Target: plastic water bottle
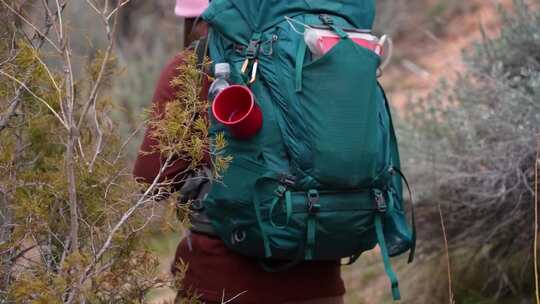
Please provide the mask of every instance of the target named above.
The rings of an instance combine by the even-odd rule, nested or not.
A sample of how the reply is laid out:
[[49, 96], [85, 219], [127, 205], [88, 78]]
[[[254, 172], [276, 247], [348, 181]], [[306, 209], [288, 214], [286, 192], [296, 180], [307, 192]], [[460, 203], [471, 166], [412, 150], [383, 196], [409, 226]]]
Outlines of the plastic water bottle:
[[215, 79], [212, 83], [209, 89], [208, 97], [210, 101], [213, 101], [218, 94], [224, 89], [230, 86], [229, 78], [230, 76], [230, 67], [229, 63], [217, 63], [215, 66]]

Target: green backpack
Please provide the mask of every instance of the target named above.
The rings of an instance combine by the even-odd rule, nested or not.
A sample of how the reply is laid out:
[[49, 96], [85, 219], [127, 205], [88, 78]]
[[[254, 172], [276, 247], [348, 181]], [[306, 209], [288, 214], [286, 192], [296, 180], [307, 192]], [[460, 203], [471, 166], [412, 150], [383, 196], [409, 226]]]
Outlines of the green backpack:
[[[319, 260], [339, 260], [348, 256], [353, 263], [363, 252], [379, 245], [386, 270], [391, 282], [394, 300], [400, 298], [397, 279], [388, 259], [410, 250], [409, 263], [413, 259], [415, 244], [414, 215], [412, 228], [408, 226], [403, 206], [402, 179], [398, 149], [387, 100], [376, 76], [380, 61], [378, 56], [354, 43], [343, 30], [348, 28], [371, 29], [374, 17], [374, 0], [214, 0], [201, 17], [211, 25], [208, 48], [212, 63], [227, 62], [231, 65], [231, 79], [233, 83], [249, 85], [263, 114], [263, 127], [257, 135], [247, 140], [237, 140], [229, 135], [224, 126], [212, 120], [211, 135], [223, 132], [229, 144], [223, 153], [234, 157], [222, 180], [214, 183], [203, 203], [215, 231], [230, 249], [241, 254], [259, 258], [263, 266], [271, 272], [286, 269], [302, 261]], [[301, 35], [292, 23], [329, 28], [341, 36], [340, 42], [321, 58], [313, 60]], [[247, 67], [249, 76], [241, 73]]]

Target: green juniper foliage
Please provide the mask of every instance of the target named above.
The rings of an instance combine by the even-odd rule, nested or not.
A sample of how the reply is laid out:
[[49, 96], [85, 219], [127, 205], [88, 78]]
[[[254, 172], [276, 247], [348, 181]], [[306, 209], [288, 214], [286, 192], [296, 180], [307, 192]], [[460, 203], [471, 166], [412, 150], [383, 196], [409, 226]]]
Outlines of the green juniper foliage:
[[[172, 214], [161, 209], [175, 206], [162, 200], [169, 185], [167, 181], [150, 185], [138, 185], [131, 176], [131, 165], [125, 157], [124, 144], [119, 138], [116, 124], [109, 118], [115, 105], [109, 96], [112, 79], [119, 76], [117, 61], [111, 49], [96, 51], [90, 59], [74, 57], [68, 43], [70, 34], [67, 17], [62, 15], [63, 5], [24, 7], [22, 2], [1, 0], [0, 6], [0, 297], [1, 303], [143, 303], [152, 288], [180, 284], [183, 271], [176, 279], [161, 273], [158, 260], [145, 245], [144, 238], [148, 237], [148, 228], [158, 214]], [[159, 140], [158, 150], [170, 159], [186, 153], [190, 169], [198, 169], [208, 145], [208, 125], [198, 114], [207, 110], [207, 103], [198, 99], [200, 73], [196, 71], [194, 62], [188, 60], [182, 67], [182, 78], [175, 81], [190, 84], [168, 108], [169, 112], [159, 121], [151, 120], [150, 125], [156, 128], [154, 134]], [[115, 7], [104, 8], [103, 20], [114, 30]], [[229, 158], [217, 156], [216, 173], [226, 168]], [[216, 138], [216, 151], [225, 146], [224, 138]], [[74, 69], [71, 60], [76, 60], [84, 69]], [[35, 35], [35, 28], [41, 31]]]
[[[187, 171], [200, 169], [204, 163], [205, 154], [212, 154], [214, 176], [219, 177], [220, 173], [226, 170], [231, 160], [231, 156], [220, 153], [227, 145], [224, 134], [218, 133], [216, 137], [211, 139], [208, 134], [209, 124], [207, 117], [209, 106], [208, 100], [200, 100], [202, 77], [206, 76], [197, 66], [197, 58], [194, 52], [184, 51], [184, 62], [178, 67], [179, 75], [172, 80], [170, 84], [176, 91], [175, 99], [167, 103], [164, 109], [160, 109], [155, 106], [151, 109], [151, 119], [149, 124], [152, 129], [151, 135], [159, 141], [152, 152], [159, 152], [165, 155], [174, 155], [188, 164]], [[207, 67], [209, 63], [207, 59], [202, 65]]]
[[[20, 98], [20, 105], [1, 132], [2, 142], [0, 146], [0, 189], [2, 193], [2, 239], [0, 244], [1, 264], [0, 302], [15, 303], [63, 303], [67, 292], [76, 285], [83, 272], [93, 260], [96, 253], [108, 235], [110, 229], [132, 205], [141, 189], [131, 180], [125, 159], [119, 157], [121, 144], [111, 128], [103, 127], [103, 147], [90, 172], [88, 164], [97, 140], [92, 124], [83, 124], [79, 130], [82, 148], [75, 158], [75, 173], [80, 222], [79, 233], [80, 250], [73, 252], [69, 246], [70, 224], [68, 202], [68, 183], [65, 172], [66, 130], [47, 107], [26, 91], [22, 91], [17, 98], [17, 83], [1, 76], [0, 87], [2, 113], [6, 113], [13, 99]], [[91, 302], [98, 303], [124, 302], [135, 303], [142, 301], [145, 291], [154, 286], [167, 283], [167, 279], [156, 271], [156, 262], [145, 248], [138, 245], [143, 234], [134, 233], [134, 229], [145, 224], [148, 213], [142, 207], [114, 234], [111, 247], [97, 264], [97, 269], [102, 268], [101, 273], [82, 288], [82, 296]], [[8, 44], [10, 40], [1, 38], [1, 61], [10, 60], [1, 65], [1, 70], [17, 79], [23, 79], [27, 87], [44, 100], [56, 111], [60, 111], [59, 101], [65, 86], [59, 73], [52, 74], [60, 88], [58, 93], [38, 57], [45, 55], [34, 48], [25, 40], [17, 40], [14, 47]], [[97, 100], [100, 124], [107, 125], [107, 114], [110, 109], [110, 101], [105, 97]], [[142, 256], [148, 257], [131, 264], [129, 273], [117, 266]], [[76, 87], [79, 91], [85, 91], [84, 83], [90, 83], [90, 79], [82, 79]], [[107, 294], [108, 287], [114, 289], [114, 294]], [[100, 57], [96, 57], [94, 64], [100, 64]], [[116, 267], [107, 267], [111, 262]]]

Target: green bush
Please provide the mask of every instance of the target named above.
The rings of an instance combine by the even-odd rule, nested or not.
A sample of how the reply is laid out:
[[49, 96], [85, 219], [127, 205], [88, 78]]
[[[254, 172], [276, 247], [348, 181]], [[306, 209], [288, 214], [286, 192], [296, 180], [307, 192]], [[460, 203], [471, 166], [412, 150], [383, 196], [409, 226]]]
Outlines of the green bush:
[[[540, 30], [540, 13], [529, 6], [522, 0], [515, 0], [513, 13], [501, 9], [502, 30], [498, 36], [491, 39], [486, 37], [464, 54], [466, 69], [453, 84], [443, 83], [425, 99], [409, 103], [410, 112], [406, 119], [409, 125], [401, 135], [407, 157], [407, 166], [415, 178], [423, 213], [421, 232], [441, 234], [436, 205], [441, 204], [446, 221], [456, 292], [457, 303], [496, 303], [503, 303], [504, 299], [514, 299], [530, 292], [532, 281], [531, 247], [533, 234], [533, 211], [534, 165], [540, 129]], [[439, 238], [433, 240], [421, 235], [424, 256], [438, 255], [443, 247]], [[447, 274], [436, 267], [432, 273]]]

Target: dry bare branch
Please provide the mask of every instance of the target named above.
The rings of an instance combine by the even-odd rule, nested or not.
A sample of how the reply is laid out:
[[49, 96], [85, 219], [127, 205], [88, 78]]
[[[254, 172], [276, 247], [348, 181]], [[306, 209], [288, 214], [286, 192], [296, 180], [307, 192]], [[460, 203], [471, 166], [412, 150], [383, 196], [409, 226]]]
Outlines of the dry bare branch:
[[0, 0], [5, 7], [7, 8], [16, 15], [28, 25], [37, 33], [39, 34], [39, 36], [46, 40], [58, 53], [62, 53], [60, 49], [51, 39], [46, 36], [48, 35], [42, 32], [31, 22], [23, 16], [12, 7], [6, 2], [4, 0]]
[[34, 93], [31, 89], [27, 87], [27, 85], [20, 80], [0, 69], [0, 73], [10, 79], [16, 82], [30, 94], [39, 101], [47, 107], [54, 115], [63, 126], [67, 129], [69, 129], [69, 128], [67, 124], [53, 108], [43, 99]]
[[538, 146], [537, 144], [537, 150], [534, 167], [535, 168], [534, 177], [535, 182], [534, 185], [534, 214], [534, 225], [533, 227], [534, 231], [533, 254], [534, 277], [535, 281], [535, 296], [536, 304], [540, 304], [540, 291], [539, 284], [540, 282], [538, 264], [538, 228], [539, 230], [538, 221], [538, 190], [539, 178], [538, 180], [540, 157], [540, 133], [537, 137]]
[[[151, 184], [142, 195], [137, 202], [133, 205], [123, 214], [119, 220], [109, 232], [107, 237], [104, 243], [98, 252], [94, 257], [94, 261], [87, 266], [78, 282], [78, 286], [82, 286], [91, 276], [91, 273], [98, 264], [111, 245], [112, 239], [120, 228], [125, 224], [135, 211], [148, 202], [153, 200], [155, 196], [153, 193], [162, 178], [165, 171], [173, 159], [173, 155], [172, 154], [167, 157], [164, 165], [163, 165]], [[75, 300], [78, 295], [78, 290], [70, 293], [69, 297], [65, 303], [70, 304]]]

